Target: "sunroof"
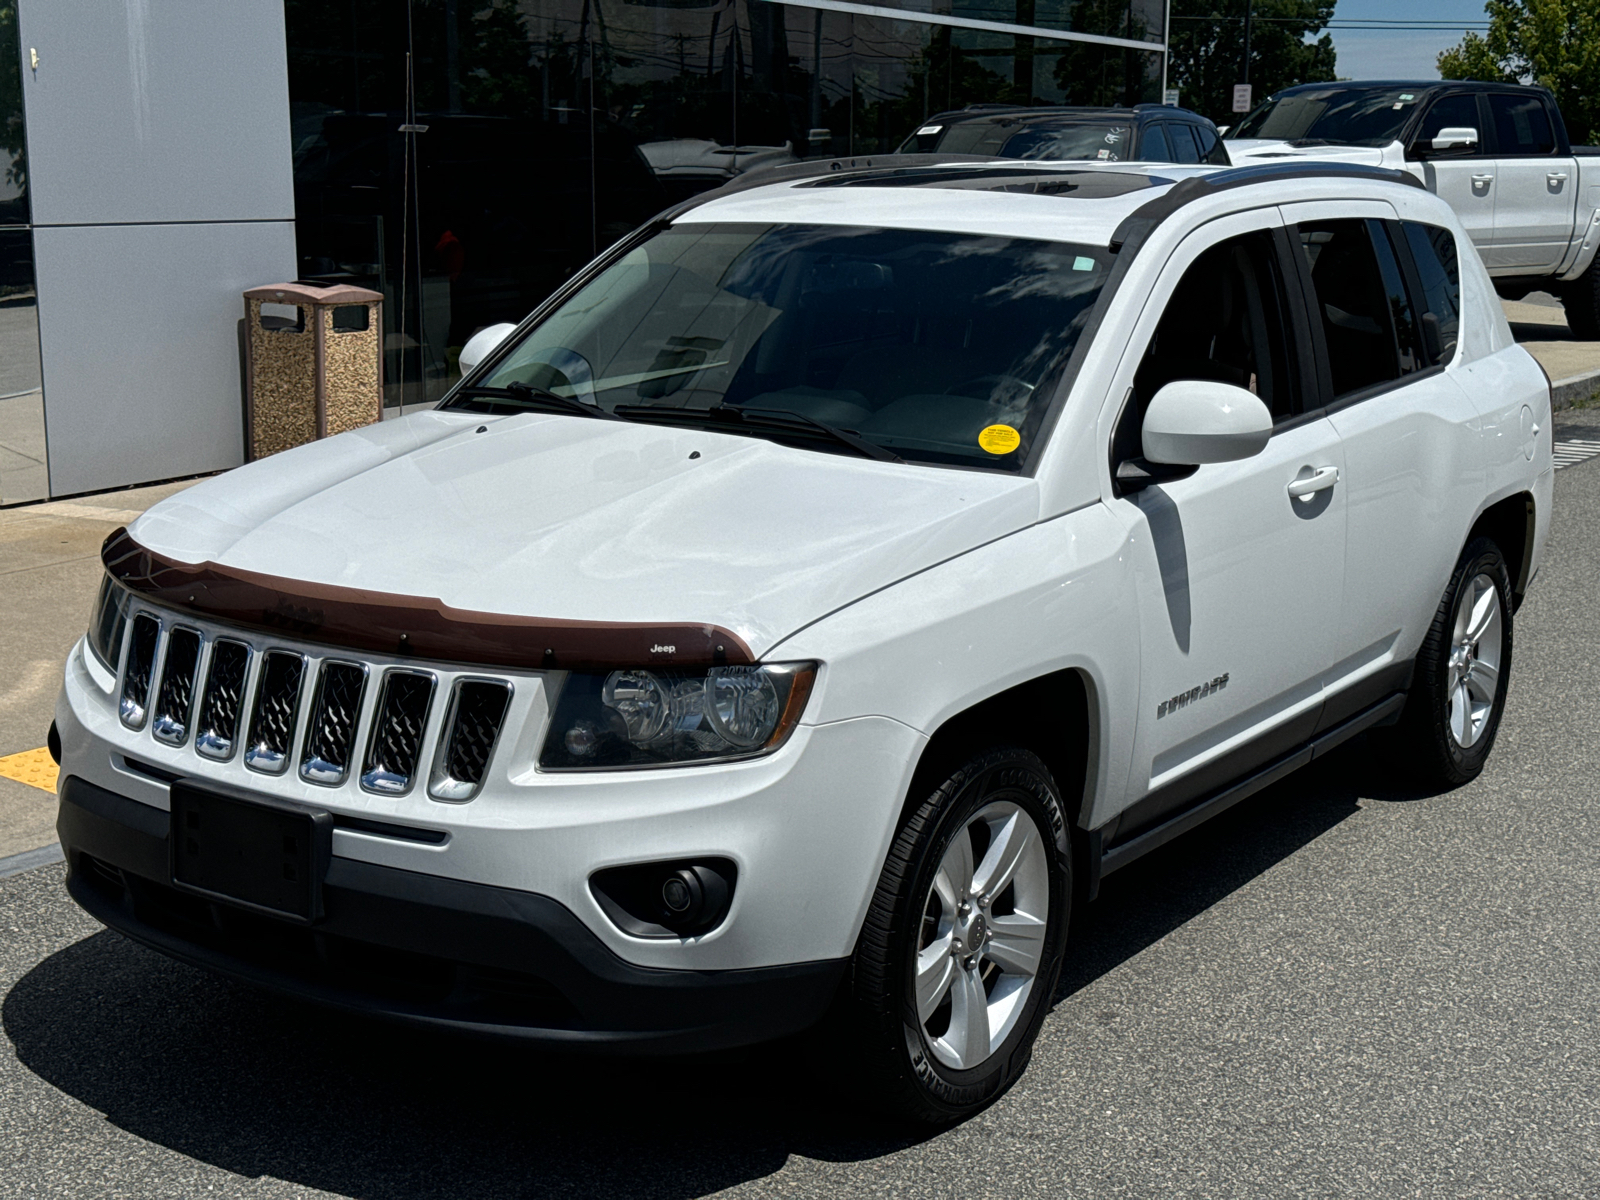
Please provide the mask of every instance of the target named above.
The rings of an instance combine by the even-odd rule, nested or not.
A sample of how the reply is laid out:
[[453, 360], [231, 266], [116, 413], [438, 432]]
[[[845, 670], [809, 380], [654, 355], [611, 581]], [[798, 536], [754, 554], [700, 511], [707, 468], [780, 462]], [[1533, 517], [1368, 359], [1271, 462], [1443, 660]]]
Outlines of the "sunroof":
[[1107, 198], [1174, 183], [1174, 179], [1137, 173], [1102, 170], [1041, 170], [1035, 167], [1019, 165], [975, 168], [943, 167], [917, 167], [872, 169], [806, 180], [795, 187], [910, 187], [994, 191], [1067, 196], [1088, 199]]

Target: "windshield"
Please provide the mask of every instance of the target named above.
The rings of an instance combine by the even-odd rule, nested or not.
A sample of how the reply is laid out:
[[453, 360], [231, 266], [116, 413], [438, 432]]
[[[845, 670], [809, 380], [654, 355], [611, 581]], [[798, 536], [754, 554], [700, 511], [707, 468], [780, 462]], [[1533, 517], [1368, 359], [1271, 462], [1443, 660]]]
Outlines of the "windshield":
[[1418, 88], [1379, 88], [1331, 87], [1273, 97], [1228, 132], [1228, 139], [1256, 138], [1305, 143], [1330, 143], [1378, 147], [1394, 142], [1423, 94]]
[[1022, 159], [1087, 161], [1121, 161], [1130, 157], [1132, 126], [1126, 123], [1106, 122], [1073, 123], [1043, 122], [1024, 123], [1012, 118], [946, 125], [923, 126], [900, 148], [900, 152], [930, 152], [983, 154]]
[[[590, 282], [514, 345], [473, 386], [495, 388], [524, 384], [649, 421], [649, 408], [679, 410], [669, 418], [678, 424], [689, 410], [776, 410], [851, 431], [909, 461], [1020, 469], [1043, 419], [1054, 381], [1079, 336], [1110, 264], [1107, 249], [1011, 238], [873, 228], [691, 223], [659, 232]], [[795, 431], [741, 425], [738, 430], [811, 449], [844, 452], [840, 442]], [[517, 411], [515, 396], [475, 396], [463, 388], [445, 407], [475, 411]]]

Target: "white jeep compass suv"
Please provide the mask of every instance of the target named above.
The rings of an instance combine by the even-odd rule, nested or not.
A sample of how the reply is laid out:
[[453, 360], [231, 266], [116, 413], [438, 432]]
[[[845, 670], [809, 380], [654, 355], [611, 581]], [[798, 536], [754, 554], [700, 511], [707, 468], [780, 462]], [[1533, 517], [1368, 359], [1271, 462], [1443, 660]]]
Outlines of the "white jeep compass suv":
[[69, 658], [55, 723], [62, 766], [59, 827], [73, 898], [105, 924], [178, 959], [347, 1009], [565, 1046], [674, 1051], [747, 1044], [837, 1021], [891, 1105], [927, 1120], [955, 1119], [992, 1100], [1019, 1075], [1054, 995], [1072, 906], [1093, 898], [1101, 877], [1371, 726], [1390, 725], [1400, 762], [1439, 786], [1471, 780], [1492, 748], [1511, 666], [1513, 613], [1536, 571], [1549, 524], [1552, 466], [1548, 381], [1510, 335], [1484, 267], [1447, 205], [1399, 173], [1333, 165], [1223, 169], [893, 159], [782, 167], [670, 212], [606, 254], [522, 324], [435, 409], [318, 442], [197, 485], [110, 537], [92, 628]]

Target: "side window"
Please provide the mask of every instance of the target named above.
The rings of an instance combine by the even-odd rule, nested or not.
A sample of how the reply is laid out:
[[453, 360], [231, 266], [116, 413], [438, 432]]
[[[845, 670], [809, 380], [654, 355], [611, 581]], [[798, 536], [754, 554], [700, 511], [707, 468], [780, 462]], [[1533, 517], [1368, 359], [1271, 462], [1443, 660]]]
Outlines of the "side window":
[[1398, 378], [1400, 374], [1389, 296], [1367, 222], [1353, 219], [1312, 223], [1299, 226], [1299, 239], [1309, 269], [1324, 334], [1335, 400]]
[[1201, 161], [1198, 148], [1188, 126], [1184, 124], [1170, 123], [1165, 127], [1173, 153], [1173, 161], [1182, 164], [1197, 164]]
[[1162, 125], [1158, 123], [1151, 123], [1144, 126], [1141, 133], [1141, 144], [1138, 157], [1143, 161], [1152, 162], [1171, 162], [1172, 157]]
[[1228, 165], [1228, 160], [1219, 140], [1213, 129], [1207, 126], [1197, 125], [1190, 127], [1193, 134], [1198, 141], [1201, 161], [1215, 165]]
[[[1286, 312], [1286, 294], [1272, 235], [1264, 231], [1229, 239], [1207, 250], [1187, 269], [1171, 297], [1135, 375], [1133, 415], [1139, 419], [1161, 386], [1178, 380], [1197, 379], [1224, 382], [1250, 390], [1264, 402], [1278, 423], [1298, 413], [1297, 378]], [[1132, 422], [1133, 445], [1137, 445], [1139, 422]]]
[[1489, 101], [1497, 138], [1497, 155], [1552, 155], [1556, 147], [1554, 133], [1542, 99], [1536, 96], [1490, 94]]
[[1424, 156], [1432, 151], [1432, 140], [1445, 128], [1470, 128], [1479, 130], [1479, 144], [1481, 150], [1486, 140], [1486, 132], [1482, 130], [1476, 94], [1457, 94], [1443, 97], [1432, 104], [1424, 115], [1420, 129], [1412, 143], [1413, 149]]
[[1423, 352], [1416, 314], [1406, 287], [1400, 264], [1383, 222], [1368, 219], [1366, 223], [1376, 253], [1388, 303], [1390, 319], [1395, 335], [1399, 372], [1403, 376], [1425, 368], [1429, 364]]
[[1423, 342], [1432, 363], [1446, 363], [1454, 356], [1460, 325], [1460, 283], [1455, 238], [1449, 230], [1416, 222], [1403, 222], [1401, 227], [1415, 267], [1423, 295], [1420, 302], [1425, 307], [1419, 318]]

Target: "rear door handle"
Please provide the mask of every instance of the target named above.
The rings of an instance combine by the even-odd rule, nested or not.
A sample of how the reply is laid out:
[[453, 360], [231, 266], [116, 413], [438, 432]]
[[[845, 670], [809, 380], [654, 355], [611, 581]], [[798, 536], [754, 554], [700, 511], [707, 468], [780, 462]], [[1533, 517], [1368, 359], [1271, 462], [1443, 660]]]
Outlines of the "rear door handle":
[[1323, 466], [1315, 470], [1311, 475], [1291, 481], [1287, 487], [1288, 494], [1295, 499], [1304, 499], [1316, 493], [1334, 487], [1339, 475], [1338, 468], [1333, 466]]
[[1477, 183], [1486, 184], [1492, 182], [1494, 178], [1494, 174], [1475, 174], [1471, 176], [1472, 183]]
[[1568, 176], [1566, 172], [1551, 172], [1546, 175], [1549, 182], [1563, 182], [1567, 180]]

